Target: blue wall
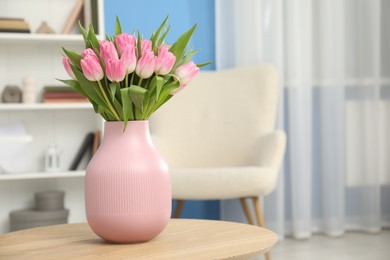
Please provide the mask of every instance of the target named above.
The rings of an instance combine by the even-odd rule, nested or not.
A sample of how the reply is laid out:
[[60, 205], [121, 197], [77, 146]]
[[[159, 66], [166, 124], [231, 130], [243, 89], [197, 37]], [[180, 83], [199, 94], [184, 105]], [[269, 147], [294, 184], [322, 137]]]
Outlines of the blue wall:
[[[166, 43], [172, 43], [183, 33], [197, 23], [197, 27], [189, 46], [201, 50], [194, 57], [195, 63], [201, 63], [215, 60], [215, 37], [214, 0], [134, 0], [105, 0], [105, 4], [104, 8], [105, 14], [105, 28], [109, 35], [113, 35], [116, 15], [120, 18], [123, 31], [131, 33], [135, 30], [140, 30], [144, 38], [149, 38], [153, 30], [154, 32], [168, 14], [170, 18], [168, 22], [171, 26], [171, 29], [166, 39]], [[182, 217], [187, 218], [220, 219], [219, 205], [219, 201], [187, 201], [183, 210]], [[215, 69], [215, 63], [201, 69]]]
[[[189, 46], [201, 50], [194, 57], [195, 63], [201, 63], [215, 60], [215, 41], [214, 0], [163, 0], [105, 0], [105, 29], [111, 35], [113, 34], [116, 14], [120, 18], [123, 31], [131, 33], [135, 30], [140, 30], [144, 38], [150, 38], [152, 31], [155, 31], [168, 14], [170, 18], [168, 22], [172, 27], [166, 39], [166, 43], [173, 43], [179, 36], [190, 28], [196, 23], [198, 23], [197, 27]], [[216, 65], [212, 64], [203, 69], [214, 69]]]

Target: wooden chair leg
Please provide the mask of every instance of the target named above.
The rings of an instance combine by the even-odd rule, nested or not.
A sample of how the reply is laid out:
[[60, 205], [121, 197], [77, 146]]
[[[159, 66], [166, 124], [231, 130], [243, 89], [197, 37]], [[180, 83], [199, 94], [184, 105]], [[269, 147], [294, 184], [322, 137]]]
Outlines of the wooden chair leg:
[[177, 200], [177, 203], [173, 218], [179, 218], [181, 214], [185, 201], [186, 200]]
[[257, 197], [252, 197], [254, 209], [255, 209], [255, 213], [256, 215], [257, 221], [260, 227], [265, 227], [264, 224], [263, 214], [262, 211], [259, 198]]
[[[264, 222], [263, 214], [262, 211], [260, 201], [258, 197], [252, 197], [254, 209], [255, 209], [256, 218], [258, 223], [260, 227], [265, 227]], [[265, 253], [265, 259], [267, 260], [271, 260], [271, 257], [270, 252], [266, 252], [268, 253]]]
[[240, 198], [241, 205], [242, 207], [249, 224], [254, 225], [254, 221], [253, 220], [252, 215], [246, 202], [246, 198]]

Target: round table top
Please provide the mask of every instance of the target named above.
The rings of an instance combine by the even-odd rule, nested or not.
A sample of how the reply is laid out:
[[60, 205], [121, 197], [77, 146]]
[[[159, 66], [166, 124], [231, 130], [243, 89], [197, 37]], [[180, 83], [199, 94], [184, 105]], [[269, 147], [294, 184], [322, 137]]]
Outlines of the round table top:
[[171, 219], [169, 224], [161, 234], [149, 242], [133, 244], [116, 244], [105, 242], [92, 232], [87, 223], [69, 224], [49, 226], [23, 230], [0, 235], [0, 259], [4, 260], [9, 259], [136, 259], [224, 259], [229, 258], [248, 259], [268, 251], [277, 241], [277, 235], [271, 231], [257, 226], [231, 222], [206, 220], [180, 219]]

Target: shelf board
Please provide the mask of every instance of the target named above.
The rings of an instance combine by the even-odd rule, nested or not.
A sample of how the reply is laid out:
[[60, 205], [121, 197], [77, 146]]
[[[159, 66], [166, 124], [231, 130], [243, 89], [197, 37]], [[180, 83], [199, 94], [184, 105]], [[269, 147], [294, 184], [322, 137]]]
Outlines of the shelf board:
[[59, 110], [80, 109], [91, 109], [93, 108], [91, 104], [87, 102], [84, 102], [80, 103], [36, 103], [32, 104], [16, 103], [0, 104], [0, 111], [6, 111], [25, 110]]
[[84, 43], [82, 35], [72, 34], [68, 35], [56, 34], [43, 34], [21, 33], [0, 33], [0, 43], [17, 43], [30, 44], [35, 42], [38, 43]]
[[14, 135], [5, 135], [1, 136], [0, 134], [0, 144], [9, 143], [28, 143], [32, 141], [33, 139], [34, 138], [30, 135], [20, 135], [22, 136]]
[[24, 173], [10, 173], [0, 174], [0, 181], [17, 180], [21, 180], [42, 179], [50, 179], [63, 178], [84, 177], [85, 175], [85, 171], [65, 171], [61, 172], [54, 172], [50, 173], [46, 172]]

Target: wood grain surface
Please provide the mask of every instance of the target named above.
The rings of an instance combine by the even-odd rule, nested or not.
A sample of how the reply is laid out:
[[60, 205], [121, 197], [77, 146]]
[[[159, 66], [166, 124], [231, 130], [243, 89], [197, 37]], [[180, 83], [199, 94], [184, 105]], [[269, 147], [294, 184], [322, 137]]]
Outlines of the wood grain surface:
[[0, 259], [4, 260], [13, 259], [229, 259], [248, 259], [268, 251], [277, 241], [276, 234], [266, 229], [256, 226], [238, 223], [219, 221], [183, 219], [172, 219], [165, 230], [158, 236], [149, 242], [136, 244], [114, 244], [106, 242], [96, 236], [86, 223], [70, 224], [43, 227], [8, 233], [0, 236]]

